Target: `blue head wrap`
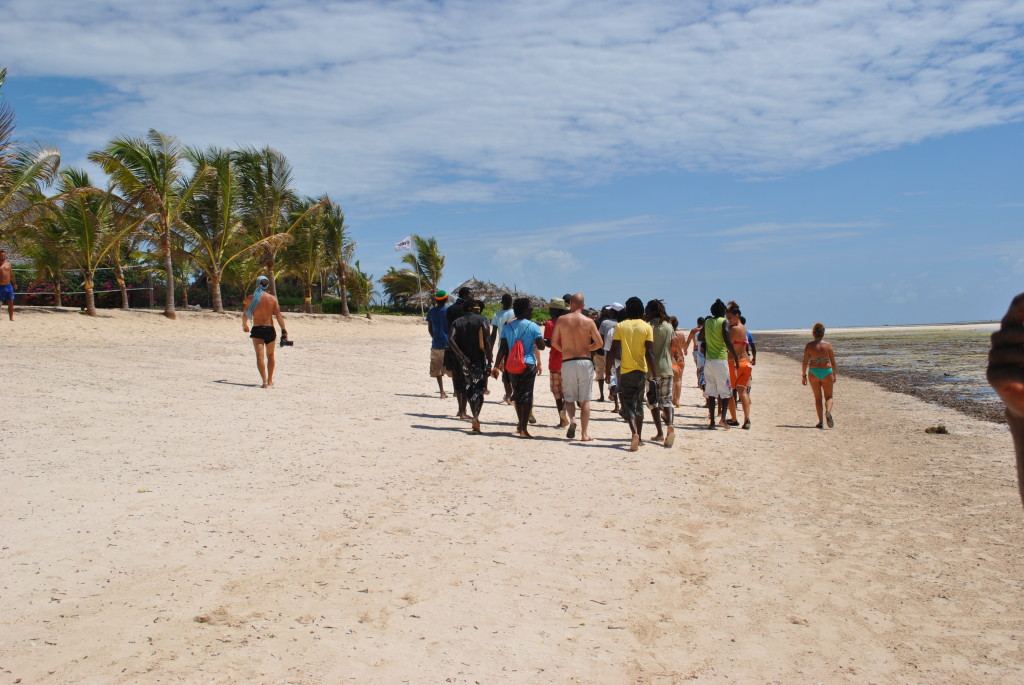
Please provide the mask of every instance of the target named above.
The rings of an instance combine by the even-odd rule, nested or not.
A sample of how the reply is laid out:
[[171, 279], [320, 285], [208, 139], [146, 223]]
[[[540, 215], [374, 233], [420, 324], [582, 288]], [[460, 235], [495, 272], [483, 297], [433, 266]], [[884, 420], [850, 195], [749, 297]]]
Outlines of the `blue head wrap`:
[[257, 286], [254, 292], [250, 303], [246, 311], [246, 317], [252, 319], [254, 313], [260, 301], [270, 282], [266, 276], [260, 276], [257, 280]]

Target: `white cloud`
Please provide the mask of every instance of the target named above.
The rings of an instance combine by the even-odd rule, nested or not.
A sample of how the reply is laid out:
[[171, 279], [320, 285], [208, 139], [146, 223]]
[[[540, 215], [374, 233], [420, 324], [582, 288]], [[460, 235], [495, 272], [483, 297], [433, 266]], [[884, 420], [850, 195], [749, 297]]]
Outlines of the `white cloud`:
[[623, 174], [669, 168], [722, 171], [762, 178], [797, 169], [814, 168], [937, 136], [1024, 118], [1024, 69], [1020, 61], [1024, 4], [1015, 0], [892, 2], [888, 0], [730, 1], [701, 5], [644, 0], [477, 2], [315, 2], [311, 0], [185, 0], [163, 3], [12, 0], [5, 4], [0, 40], [12, 79], [23, 75], [91, 78], [113, 89], [104, 108], [65, 139], [83, 147], [100, 147], [113, 135], [158, 128], [193, 144], [271, 144], [290, 156], [304, 191], [354, 199], [384, 208], [410, 203], [487, 202], [523, 192], [546, 192], [548, 182], [595, 183]]

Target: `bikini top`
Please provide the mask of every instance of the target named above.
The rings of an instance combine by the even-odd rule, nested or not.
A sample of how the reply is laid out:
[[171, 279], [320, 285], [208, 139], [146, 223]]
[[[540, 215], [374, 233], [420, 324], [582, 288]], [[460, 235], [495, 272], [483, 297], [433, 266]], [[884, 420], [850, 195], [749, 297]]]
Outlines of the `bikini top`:
[[825, 361], [829, 361], [830, 358], [827, 356], [824, 357], [815, 359], [808, 358], [808, 363], [819, 363]]

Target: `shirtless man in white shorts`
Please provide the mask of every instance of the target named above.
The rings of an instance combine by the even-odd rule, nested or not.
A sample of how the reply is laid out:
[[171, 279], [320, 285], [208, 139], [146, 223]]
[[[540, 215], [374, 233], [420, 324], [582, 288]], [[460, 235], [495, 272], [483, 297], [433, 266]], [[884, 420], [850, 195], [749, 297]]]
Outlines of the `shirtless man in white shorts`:
[[590, 410], [590, 400], [596, 371], [590, 354], [603, 346], [603, 341], [593, 320], [582, 313], [584, 306], [584, 296], [578, 293], [569, 298], [570, 312], [559, 317], [552, 336], [552, 347], [562, 353], [562, 378], [564, 406], [570, 422], [566, 437], [573, 440], [576, 431], [575, 408], [578, 403], [580, 408], [581, 441], [588, 441], [592, 440], [588, 433]]

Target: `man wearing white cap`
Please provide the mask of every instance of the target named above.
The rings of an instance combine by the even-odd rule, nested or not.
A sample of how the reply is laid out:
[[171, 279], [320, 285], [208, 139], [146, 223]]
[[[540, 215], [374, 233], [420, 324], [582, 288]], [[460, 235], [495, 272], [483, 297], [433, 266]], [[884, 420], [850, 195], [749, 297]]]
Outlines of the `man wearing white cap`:
[[267, 276], [260, 276], [257, 280], [257, 286], [253, 294], [245, 299], [246, 308], [242, 313], [243, 331], [250, 333], [249, 318], [253, 324], [250, 336], [256, 353], [257, 365], [263, 383], [262, 388], [272, 387], [275, 364], [275, 349], [276, 333], [272, 321], [276, 317], [281, 329], [282, 340], [287, 340], [288, 336], [277, 298], [265, 290], [271, 284]]

